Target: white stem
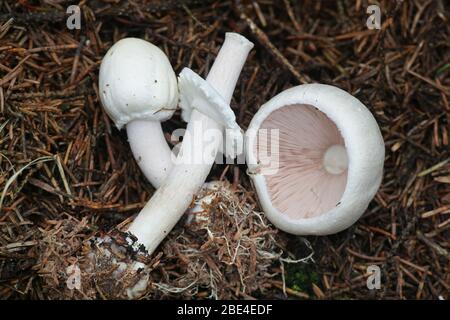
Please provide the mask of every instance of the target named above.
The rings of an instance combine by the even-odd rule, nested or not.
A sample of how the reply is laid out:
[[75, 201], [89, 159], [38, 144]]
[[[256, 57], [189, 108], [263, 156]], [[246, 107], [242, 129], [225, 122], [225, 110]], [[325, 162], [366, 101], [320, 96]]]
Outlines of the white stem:
[[155, 188], [159, 188], [159, 187], [173, 167], [173, 163], [171, 159], [171, 151], [165, 139], [163, 131], [160, 122], [147, 120], [135, 120], [130, 122], [126, 125], [128, 140], [134, 157], [144, 175]]
[[[189, 206], [197, 192], [205, 181], [214, 161], [216, 153], [221, 143], [221, 139], [217, 139], [207, 146], [213, 150], [214, 156], [205, 159], [201, 164], [183, 161], [176, 163], [160, 187], [139, 214], [128, 230], [137, 237], [139, 243], [145, 246], [150, 255], [175, 225]], [[245, 38], [235, 33], [227, 33], [222, 47], [214, 63], [206, 80], [213, 86], [226, 102], [230, 102], [238, 78], [249, 52], [254, 45]], [[197, 145], [194, 141], [194, 128], [201, 124], [202, 130], [223, 130], [222, 126], [194, 109], [190, 119], [178, 158], [184, 155], [203, 154], [203, 150], [196, 149]]]
[[346, 171], [348, 167], [348, 158], [345, 146], [336, 144], [328, 148], [325, 152], [323, 159], [323, 163], [324, 167], [328, 173], [335, 175], [339, 175]]

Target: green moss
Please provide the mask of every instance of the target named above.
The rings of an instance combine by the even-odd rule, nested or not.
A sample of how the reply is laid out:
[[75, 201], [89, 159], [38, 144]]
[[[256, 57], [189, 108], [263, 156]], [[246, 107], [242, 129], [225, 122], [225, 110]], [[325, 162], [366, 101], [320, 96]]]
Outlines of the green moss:
[[291, 264], [285, 263], [285, 273], [286, 285], [290, 288], [294, 290], [308, 293], [312, 295], [312, 283], [319, 284], [319, 277], [318, 273], [314, 270], [314, 266], [310, 264], [303, 263]]

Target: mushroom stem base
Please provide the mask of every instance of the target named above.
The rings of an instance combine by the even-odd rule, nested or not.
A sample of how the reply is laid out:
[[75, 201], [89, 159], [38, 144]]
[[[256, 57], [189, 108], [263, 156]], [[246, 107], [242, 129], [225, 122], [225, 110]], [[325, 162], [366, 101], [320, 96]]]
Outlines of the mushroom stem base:
[[347, 170], [348, 166], [348, 159], [346, 150], [343, 145], [336, 144], [328, 148], [325, 153], [323, 159], [323, 164], [326, 171], [331, 174], [336, 175], [341, 174]]

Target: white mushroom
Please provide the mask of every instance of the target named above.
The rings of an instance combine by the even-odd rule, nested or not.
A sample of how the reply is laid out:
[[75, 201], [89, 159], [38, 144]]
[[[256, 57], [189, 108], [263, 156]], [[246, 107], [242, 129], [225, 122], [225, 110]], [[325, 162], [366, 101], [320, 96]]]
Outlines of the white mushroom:
[[[241, 70], [248, 54], [253, 45], [246, 39], [238, 34], [227, 33], [224, 43], [206, 81], [186, 70], [180, 75], [184, 93], [195, 99], [185, 98], [184, 108], [192, 109], [189, 123], [177, 160], [181, 160], [174, 165], [172, 171], [164, 170], [173, 165], [171, 152], [163, 138], [162, 131], [158, 121], [171, 116], [176, 106], [172, 93], [176, 96], [177, 90], [172, 91], [171, 68], [166, 57], [149, 43], [135, 39], [122, 40], [112, 47], [102, 63], [100, 77], [101, 99], [108, 113], [119, 128], [125, 124], [130, 135], [140, 140], [133, 143], [137, 148], [136, 156], [143, 151], [146, 162], [141, 167], [149, 180], [156, 186], [161, 185], [152, 198], [141, 211], [128, 230], [132, 234], [120, 238], [134, 247], [136, 256], [142, 255], [144, 246], [150, 255], [188, 208], [196, 193], [202, 185], [212, 166], [216, 153], [222, 142], [223, 126], [210, 118], [212, 112], [230, 116], [229, 102]], [[148, 266], [128, 255], [122, 241], [117, 242], [116, 236], [95, 238], [90, 245], [97, 249], [89, 253], [86, 260], [88, 273], [101, 267], [102, 263], [112, 264], [118, 268], [112, 275], [112, 281], [117, 281], [117, 289], [125, 288], [124, 294], [129, 298], [137, 298], [145, 292], [151, 270]], [[191, 93], [206, 90], [212, 106], [205, 109], [206, 115], [197, 110], [195, 96]], [[218, 134], [207, 149], [196, 144], [209, 129]], [[148, 74], [152, 74], [157, 82], [161, 79], [167, 82], [167, 86], [153, 92]], [[200, 164], [193, 163], [185, 156], [191, 154], [203, 154], [211, 152]], [[201, 128], [200, 137], [195, 130], [199, 124]], [[146, 145], [141, 139], [151, 139]], [[155, 136], [148, 136], [148, 132], [154, 132]], [[165, 154], [165, 159], [161, 158], [161, 153]], [[218, 111], [213, 108], [224, 108]], [[117, 54], [117, 60], [112, 58]], [[150, 103], [151, 98], [156, 100]]]
[[287, 232], [300, 235], [324, 235], [338, 232], [352, 225], [364, 212], [379, 188], [382, 178], [384, 155], [384, 142], [376, 121], [368, 109], [357, 99], [348, 93], [333, 86], [317, 84], [306, 84], [289, 89], [274, 97], [260, 108], [252, 120], [246, 135], [246, 155], [250, 173], [262, 207], [270, 221], [279, 228]]
[[119, 41], [110, 48], [103, 59], [100, 67], [99, 84], [100, 96], [104, 109], [119, 129], [126, 125], [128, 138], [133, 155], [145, 176], [157, 188], [172, 168], [171, 151], [164, 137], [160, 122], [169, 119], [173, 114], [178, 104], [178, 92], [176, 76], [166, 55], [159, 48], [148, 42], [137, 38], [127, 38]]
[[[177, 157], [177, 162], [153, 196], [130, 226], [129, 232], [136, 236], [139, 244], [143, 244], [150, 255], [174, 226], [192, 202], [193, 198], [204, 182], [211, 168], [222, 139], [223, 125], [199, 111], [195, 104], [195, 100], [183, 98], [199, 90], [198, 78], [192, 80], [192, 71], [183, 70], [180, 75], [180, 91], [181, 101], [188, 101], [192, 104], [193, 108], [181, 148]], [[206, 80], [200, 81], [202, 91], [208, 93], [207, 100], [215, 101], [214, 105], [228, 106], [238, 78], [249, 52], [254, 45], [245, 38], [235, 33], [227, 33], [223, 44]], [[205, 141], [202, 141], [206, 132], [218, 132], [220, 135], [204, 146]], [[192, 156], [197, 157], [200, 155], [201, 162], [192, 162]]]

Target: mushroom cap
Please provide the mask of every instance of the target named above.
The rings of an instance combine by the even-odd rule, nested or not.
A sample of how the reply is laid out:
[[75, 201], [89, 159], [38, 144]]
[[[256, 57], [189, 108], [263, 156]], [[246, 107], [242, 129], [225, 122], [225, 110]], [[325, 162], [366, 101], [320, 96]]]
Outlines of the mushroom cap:
[[144, 40], [135, 38], [125, 38], [115, 43], [108, 51], [102, 61], [100, 68], [99, 84], [100, 96], [104, 109], [119, 129], [124, 125], [133, 120], [146, 120], [163, 121], [169, 119], [173, 114], [178, 104], [178, 92], [176, 76], [168, 59], [164, 52], [156, 46]]
[[225, 151], [228, 156], [235, 157], [240, 145], [243, 144], [243, 136], [242, 131], [236, 121], [235, 115], [229, 104], [227, 104], [219, 93], [205, 80], [189, 68], [184, 68], [179, 75], [179, 81], [178, 81], [180, 96], [180, 107], [182, 110], [182, 117], [185, 122], [189, 122], [193, 108], [196, 109], [225, 127], [226, 131], [226, 136], [227, 146]]
[[[250, 174], [261, 205], [269, 220], [277, 227], [289, 233], [300, 235], [324, 235], [339, 232], [353, 224], [364, 212], [375, 195], [382, 180], [384, 157], [384, 142], [379, 128], [371, 112], [357, 99], [348, 93], [333, 86], [318, 84], [307, 84], [291, 88], [275, 96], [261, 107], [252, 120], [246, 134], [246, 158]], [[278, 129], [279, 140], [277, 159], [269, 166], [260, 154], [273, 146], [257, 136], [261, 129]]]

